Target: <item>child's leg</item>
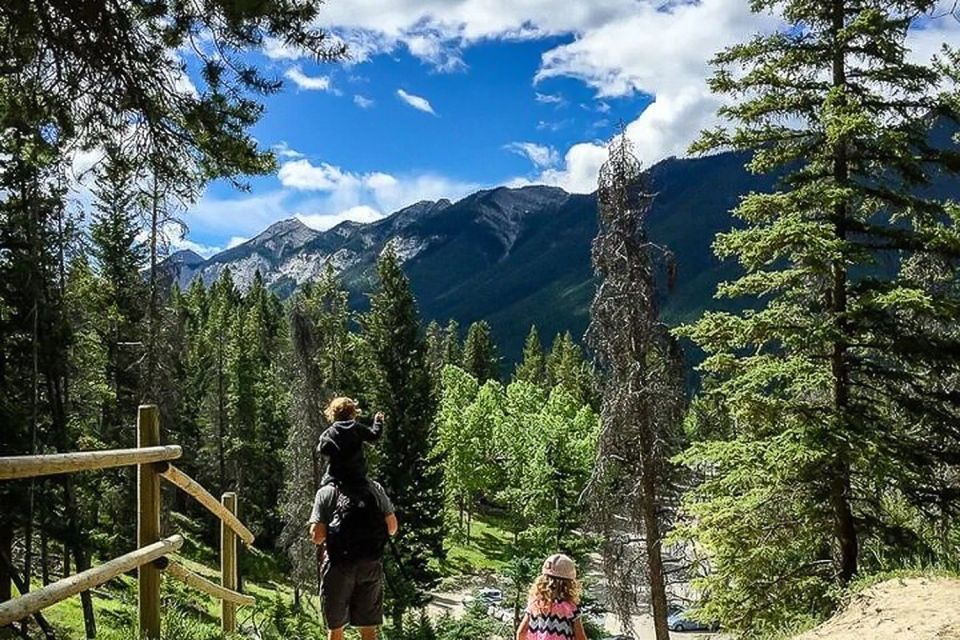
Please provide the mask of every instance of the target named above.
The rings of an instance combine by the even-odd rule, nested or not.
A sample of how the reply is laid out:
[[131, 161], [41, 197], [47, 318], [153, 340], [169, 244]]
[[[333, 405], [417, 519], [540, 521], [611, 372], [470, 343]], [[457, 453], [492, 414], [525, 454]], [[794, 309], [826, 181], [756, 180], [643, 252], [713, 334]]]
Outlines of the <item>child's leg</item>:
[[328, 636], [328, 640], [344, 640], [344, 627], [340, 627], [342, 628], [329, 630]]
[[376, 640], [377, 634], [377, 627], [361, 627], [360, 630], [361, 640]]

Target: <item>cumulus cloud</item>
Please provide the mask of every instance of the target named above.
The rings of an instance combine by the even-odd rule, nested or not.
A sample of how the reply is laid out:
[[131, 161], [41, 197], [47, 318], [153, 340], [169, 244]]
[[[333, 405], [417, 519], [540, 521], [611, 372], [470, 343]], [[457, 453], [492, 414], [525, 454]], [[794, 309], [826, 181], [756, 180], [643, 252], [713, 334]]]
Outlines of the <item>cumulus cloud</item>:
[[304, 73], [299, 65], [287, 69], [284, 75], [296, 84], [300, 89], [307, 90], [315, 90], [326, 91], [330, 89], [331, 85], [329, 77], [325, 76], [311, 76]]
[[335, 213], [296, 213], [295, 217], [311, 228], [322, 231], [330, 229], [346, 221], [365, 223], [374, 222], [383, 218], [384, 214], [380, 211], [372, 207], [364, 205], [360, 205]]
[[413, 108], [420, 111], [431, 114], [435, 116], [437, 115], [429, 101], [423, 97], [408, 93], [402, 89], [398, 89], [396, 93], [401, 100]]
[[513, 142], [503, 147], [507, 150], [525, 157], [531, 161], [537, 169], [541, 169], [554, 166], [559, 161], [559, 156], [556, 150], [552, 147], [531, 142]]
[[225, 249], [230, 249], [245, 243], [250, 239], [248, 237], [238, 236], [232, 236], [226, 244]]
[[374, 105], [375, 101], [362, 95], [356, 94], [353, 98], [353, 102], [359, 107], [363, 109], [369, 109]]
[[278, 175], [282, 185], [288, 189], [313, 195], [321, 200], [310, 204], [314, 208], [321, 208], [327, 211], [341, 211], [361, 205], [369, 205], [386, 214], [420, 200], [434, 200], [442, 198], [457, 199], [481, 187], [475, 183], [458, 181], [442, 176], [428, 173], [402, 176], [396, 176], [382, 172], [359, 173], [348, 171], [329, 163], [314, 164], [304, 158], [285, 163], [280, 168]]

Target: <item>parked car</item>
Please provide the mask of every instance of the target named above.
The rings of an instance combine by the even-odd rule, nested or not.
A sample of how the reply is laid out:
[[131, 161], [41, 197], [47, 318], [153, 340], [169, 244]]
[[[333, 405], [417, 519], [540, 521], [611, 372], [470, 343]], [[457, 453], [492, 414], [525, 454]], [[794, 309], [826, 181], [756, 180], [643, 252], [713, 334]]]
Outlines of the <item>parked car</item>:
[[500, 589], [490, 587], [486, 587], [478, 590], [477, 596], [479, 599], [489, 604], [500, 604], [503, 600], [503, 595]]
[[680, 632], [691, 631], [717, 631], [719, 628], [719, 624], [715, 622], [710, 624], [699, 622], [689, 617], [687, 610], [680, 610], [668, 616], [668, 628], [672, 631]]

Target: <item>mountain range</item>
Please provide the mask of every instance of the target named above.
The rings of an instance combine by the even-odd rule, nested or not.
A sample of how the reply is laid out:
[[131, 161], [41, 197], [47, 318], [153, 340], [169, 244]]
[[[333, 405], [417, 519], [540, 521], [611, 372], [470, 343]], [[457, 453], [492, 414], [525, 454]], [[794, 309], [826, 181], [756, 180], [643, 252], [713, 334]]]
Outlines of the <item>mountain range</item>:
[[[567, 329], [579, 338], [587, 327], [594, 284], [590, 262], [591, 242], [597, 231], [597, 203], [595, 194], [580, 196], [549, 185], [481, 190], [455, 202], [444, 200], [418, 202], [373, 223], [344, 222], [326, 231], [316, 231], [294, 218], [275, 223], [251, 240], [206, 259], [186, 250], [173, 254], [163, 263], [169, 275], [184, 287], [197, 277], [209, 285], [228, 267], [239, 287], [248, 287], [258, 269], [272, 290], [285, 298], [332, 263], [350, 292], [353, 306], [362, 310], [375, 283], [375, 261], [388, 245], [402, 260], [425, 321], [456, 319], [463, 327], [476, 320], [487, 319], [508, 361], [516, 358], [531, 324], [536, 324], [545, 340]], [[646, 170], [647, 186], [655, 195], [647, 222], [651, 240], [673, 251], [678, 269], [675, 287], [663, 297], [663, 314], [670, 324], [692, 319], [708, 306], [719, 308], [724, 302], [712, 300], [718, 282], [736, 275], [736, 264], [717, 260], [710, 247], [716, 234], [735, 224], [729, 213], [744, 193], [771, 190], [775, 177], [750, 174], [744, 167], [746, 155], [727, 153], [701, 158], [669, 158]], [[940, 195], [960, 196], [960, 186], [955, 179], [935, 186]]]

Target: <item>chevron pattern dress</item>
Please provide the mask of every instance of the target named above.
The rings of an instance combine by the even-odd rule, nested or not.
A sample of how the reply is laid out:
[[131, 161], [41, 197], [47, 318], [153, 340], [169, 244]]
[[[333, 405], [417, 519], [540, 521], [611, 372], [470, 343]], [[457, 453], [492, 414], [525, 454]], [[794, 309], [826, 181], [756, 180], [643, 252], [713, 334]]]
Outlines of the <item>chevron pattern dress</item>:
[[573, 603], [562, 601], [556, 601], [547, 607], [542, 603], [529, 602], [527, 609], [527, 613], [529, 617], [529, 628], [527, 640], [575, 640], [574, 625], [580, 614], [577, 606]]

